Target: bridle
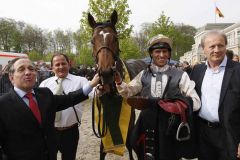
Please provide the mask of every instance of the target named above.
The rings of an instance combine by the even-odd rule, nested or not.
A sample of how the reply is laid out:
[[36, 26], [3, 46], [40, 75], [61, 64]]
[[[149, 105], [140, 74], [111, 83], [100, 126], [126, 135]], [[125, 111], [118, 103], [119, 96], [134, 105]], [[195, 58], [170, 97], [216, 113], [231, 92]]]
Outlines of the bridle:
[[[94, 29], [94, 30], [99, 29], [99, 28], [103, 30], [104, 28], [109, 27], [114, 31], [114, 35], [113, 33], [108, 33], [111, 34], [116, 40], [117, 46], [117, 50], [115, 51], [109, 46], [104, 43], [104, 45], [100, 46], [95, 53], [93, 51], [92, 56], [94, 57], [96, 65], [97, 63], [98, 65], [98, 57], [99, 51], [100, 53], [102, 49], [106, 49], [109, 50], [112, 55], [115, 62], [115, 65], [119, 59], [119, 54], [120, 50], [118, 46], [118, 38], [117, 33], [115, 28], [111, 23], [107, 22], [105, 23], [101, 23], [103, 24], [97, 25]], [[92, 38], [91, 42], [93, 46], [95, 45], [94, 41]]]
[[[101, 84], [106, 84], [110, 86], [110, 93], [108, 94], [116, 94], [116, 88], [115, 83], [113, 80], [112, 83], [108, 83], [108, 80], [110, 79], [113, 78], [114, 73], [117, 71], [117, 67], [119, 60], [120, 62], [119, 54], [120, 50], [119, 49], [118, 38], [116, 30], [114, 26], [110, 23], [106, 22], [107, 23], [98, 24], [94, 29], [93, 33], [95, 33], [94, 31], [99, 28], [99, 34], [101, 30], [104, 30], [104, 28], [109, 27], [115, 32], [111, 33], [108, 33], [112, 35], [116, 41], [117, 42], [114, 42], [117, 46], [116, 50], [112, 49], [108, 44], [107, 46], [105, 42], [100, 45], [96, 50], [96, 52], [93, 51], [92, 55], [95, 59], [95, 63], [98, 64], [98, 54], [104, 49], [108, 50], [109, 52], [107, 53], [111, 53], [114, 60], [114, 65], [112, 66], [111, 67], [109, 72], [107, 72], [101, 73], [98, 67], [96, 65], [98, 73], [101, 78]], [[103, 112], [104, 108], [103, 104], [102, 104], [100, 99], [96, 94], [96, 90], [95, 90], [92, 103], [92, 123], [93, 133], [99, 138], [103, 138], [107, 133], [107, 127], [108, 129], [107, 122], [107, 117], [106, 113]], [[97, 111], [98, 119], [97, 128], [96, 130], [95, 123], [95, 114]], [[94, 48], [95, 46], [96, 48], [94, 41], [94, 36], [91, 42]], [[105, 80], [103, 79], [109, 79]]]
[[[95, 26], [93, 30], [93, 34], [94, 34], [96, 30], [98, 29], [98, 34], [106, 28], [108, 28], [112, 29], [113, 32], [111, 32], [107, 33], [108, 37], [109, 35], [113, 37], [113, 42], [111, 43], [116, 43], [112, 45], [116, 45], [116, 48], [112, 48], [109, 44], [109, 43], [102, 42], [98, 48], [97, 46], [97, 49], [93, 50], [92, 56], [93, 56], [95, 61], [96, 67], [96, 69], [98, 73], [101, 78], [101, 83], [103, 84], [107, 84], [111, 85], [110, 90], [112, 91], [116, 89], [113, 80], [113, 76], [116, 72], [118, 67], [117, 67], [120, 61], [119, 54], [120, 52], [118, 38], [116, 30], [114, 26], [109, 22], [104, 22], [106, 23], [97, 23], [96, 28]], [[108, 54], [112, 54], [112, 55], [114, 62], [109, 68], [109, 70], [105, 71], [100, 71], [98, 63], [99, 63], [98, 58], [98, 54], [104, 49], [105, 49], [109, 51]], [[96, 36], [99, 36], [97, 35], [93, 35], [93, 38], [92, 38], [91, 42], [93, 46], [94, 49], [94, 47], [96, 48], [96, 45], [94, 41]], [[105, 39], [104, 40], [105, 42]]]

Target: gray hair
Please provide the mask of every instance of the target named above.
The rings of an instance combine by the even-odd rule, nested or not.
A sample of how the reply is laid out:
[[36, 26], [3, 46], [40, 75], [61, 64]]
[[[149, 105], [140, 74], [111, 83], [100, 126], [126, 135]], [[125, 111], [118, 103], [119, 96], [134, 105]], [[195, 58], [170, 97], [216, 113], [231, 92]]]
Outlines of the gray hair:
[[207, 31], [203, 36], [201, 40], [201, 47], [204, 48], [204, 45], [206, 38], [210, 36], [211, 35], [218, 35], [224, 38], [225, 44], [226, 46], [227, 44], [227, 37], [224, 32], [223, 32], [219, 30], [209, 30], [211, 31]]

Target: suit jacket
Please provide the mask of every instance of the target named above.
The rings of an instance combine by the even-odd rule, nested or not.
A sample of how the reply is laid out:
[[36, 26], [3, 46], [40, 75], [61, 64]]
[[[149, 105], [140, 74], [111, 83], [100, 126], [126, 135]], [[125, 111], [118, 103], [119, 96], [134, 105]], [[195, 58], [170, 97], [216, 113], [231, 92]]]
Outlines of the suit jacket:
[[47, 88], [38, 88], [34, 90], [35, 94], [41, 114], [42, 120], [42, 124], [40, 125], [30, 109], [26, 104], [17, 94], [13, 89], [6, 94], [0, 97], [0, 146], [2, 146], [4, 151], [8, 158], [8, 160], [54, 160], [54, 150], [56, 150], [55, 130], [54, 128], [55, 112], [58, 111], [63, 110], [80, 102], [88, 98], [89, 97], [83, 95], [82, 89], [72, 92], [67, 95], [53, 95], [51, 91]]
[[[229, 159], [233, 160], [236, 159], [237, 149], [238, 144], [240, 141], [240, 64], [228, 59], [227, 62], [223, 79], [221, 91], [220, 96], [218, 113], [219, 115], [220, 124], [224, 127], [224, 133], [226, 137], [226, 148], [229, 154]], [[193, 68], [190, 78], [195, 81], [196, 85], [195, 88], [200, 98], [201, 98], [201, 89], [202, 83], [207, 67], [205, 64], [200, 64]]]

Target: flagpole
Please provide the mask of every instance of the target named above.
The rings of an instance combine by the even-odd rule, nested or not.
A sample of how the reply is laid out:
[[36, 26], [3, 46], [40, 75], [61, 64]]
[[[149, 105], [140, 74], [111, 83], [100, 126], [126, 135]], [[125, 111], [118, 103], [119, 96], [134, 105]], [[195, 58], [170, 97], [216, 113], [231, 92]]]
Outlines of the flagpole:
[[214, 9], [215, 11], [214, 10], [215, 16], [215, 25], [216, 23], [216, 0], [214, 3], [215, 7]]

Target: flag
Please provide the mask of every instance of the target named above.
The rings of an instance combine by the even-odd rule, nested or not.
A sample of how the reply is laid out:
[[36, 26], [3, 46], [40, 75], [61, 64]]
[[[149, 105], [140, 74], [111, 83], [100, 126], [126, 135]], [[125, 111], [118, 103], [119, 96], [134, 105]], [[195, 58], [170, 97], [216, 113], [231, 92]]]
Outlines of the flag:
[[216, 7], [215, 11], [218, 16], [220, 17], [224, 17], [224, 16], [221, 11], [220, 11], [218, 7]]

